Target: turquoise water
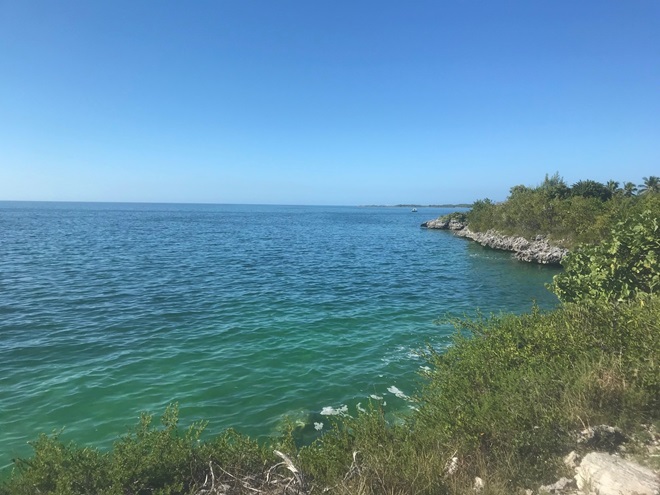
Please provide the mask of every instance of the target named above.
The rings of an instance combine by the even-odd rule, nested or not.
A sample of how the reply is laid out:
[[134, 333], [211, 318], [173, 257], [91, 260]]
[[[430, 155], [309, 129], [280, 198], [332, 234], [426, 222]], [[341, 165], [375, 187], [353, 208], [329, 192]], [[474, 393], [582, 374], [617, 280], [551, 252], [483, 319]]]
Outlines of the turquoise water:
[[136, 422], [141, 410], [160, 414], [169, 403], [178, 401], [183, 424], [206, 418], [211, 434], [230, 426], [257, 437], [275, 434], [285, 415], [294, 418], [311, 431], [326, 426], [331, 413], [353, 414], [373, 400], [383, 403], [386, 411], [404, 411], [414, 406], [406, 397], [414, 392], [422, 362], [415, 353], [428, 342], [440, 347], [448, 345], [451, 328], [433, 322], [446, 314], [529, 310], [534, 300], [542, 307], [552, 307], [557, 301], [544, 287], [556, 270], [513, 261], [507, 253], [491, 251], [445, 232], [422, 230], [418, 224], [450, 210], [428, 209], [338, 207], [50, 203], [0, 202], [0, 468], [6, 468], [12, 457], [30, 455], [28, 440], [62, 427], [64, 439], [105, 447]]

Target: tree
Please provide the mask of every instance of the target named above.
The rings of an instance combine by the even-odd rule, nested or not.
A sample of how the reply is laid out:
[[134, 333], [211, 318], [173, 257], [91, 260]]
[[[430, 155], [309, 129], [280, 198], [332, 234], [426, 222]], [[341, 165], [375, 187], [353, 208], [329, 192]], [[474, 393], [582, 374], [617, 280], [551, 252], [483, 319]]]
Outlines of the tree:
[[547, 173], [543, 182], [537, 188], [537, 190], [542, 192], [550, 199], [564, 199], [570, 195], [570, 189], [558, 172], [551, 176], [550, 177]]
[[636, 185], [634, 183], [630, 182], [625, 182], [624, 184], [623, 191], [623, 195], [626, 197], [630, 197], [634, 196], [638, 189]]
[[528, 193], [533, 191], [534, 190], [524, 185], [517, 185], [510, 188], [510, 190], [509, 199], [514, 198], [513, 197]]
[[660, 193], [660, 178], [656, 176], [650, 176], [648, 177], [643, 177], [644, 183], [639, 186], [639, 194], [654, 193]]
[[607, 186], [599, 182], [591, 180], [580, 180], [571, 187], [571, 196], [593, 197], [605, 201], [612, 197], [612, 192]]
[[610, 191], [612, 196], [622, 191], [619, 187], [619, 181], [609, 180], [606, 184], [607, 189]]
[[616, 224], [609, 239], [594, 247], [583, 247], [569, 254], [562, 263], [565, 269], [563, 273], [555, 276], [550, 287], [562, 302], [574, 302], [588, 300], [611, 302], [630, 300], [644, 294], [656, 293], [660, 288], [660, 213], [648, 210]]

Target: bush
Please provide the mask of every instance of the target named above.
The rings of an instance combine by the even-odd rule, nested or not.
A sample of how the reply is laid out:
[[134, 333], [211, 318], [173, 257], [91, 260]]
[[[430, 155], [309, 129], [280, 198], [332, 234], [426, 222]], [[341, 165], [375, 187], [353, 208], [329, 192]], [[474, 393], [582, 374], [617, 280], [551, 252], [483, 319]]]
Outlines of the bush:
[[16, 460], [11, 479], [0, 489], [0, 493], [16, 495], [42, 493], [67, 495], [78, 494], [106, 494], [110, 495], [147, 494], [187, 494], [200, 489], [208, 479], [214, 465], [218, 473], [218, 484], [222, 481], [233, 483], [248, 474], [253, 477], [262, 475], [265, 464], [275, 464], [274, 456], [263, 446], [230, 430], [208, 442], [201, 442], [200, 437], [204, 429], [204, 423], [195, 423], [183, 432], [178, 426], [178, 408], [173, 405], [167, 408], [161, 419], [162, 427], [153, 426], [153, 416], [143, 413], [136, 428], [116, 442], [111, 452], [101, 453], [97, 449], [62, 443], [58, 435], [42, 435], [32, 445], [35, 451], [33, 458]]
[[460, 222], [466, 222], [467, 220], [467, 214], [464, 212], [454, 212], [447, 214], [440, 217], [440, 220], [445, 221], [452, 221], [452, 220]]
[[649, 210], [629, 218], [616, 224], [609, 239], [596, 247], [583, 247], [569, 254], [562, 263], [565, 269], [563, 273], [555, 276], [551, 288], [563, 302], [573, 302], [583, 300], [600, 300], [608, 302], [618, 302], [657, 292], [660, 287], [660, 215]]
[[107, 474], [107, 469], [109, 462], [108, 456], [90, 448], [81, 448], [72, 443], [64, 444], [59, 438], [59, 433], [50, 436], [41, 434], [36, 441], [31, 443], [35, 453], [31, 459], [19, 459], [15, 461], [15, 468], [11, 481], [4, 488], [6, 494], [23, 494], [46, 493], [60, 495], [65, 495], [81, 493], [103, 493], [109, 486], [109, 480]]

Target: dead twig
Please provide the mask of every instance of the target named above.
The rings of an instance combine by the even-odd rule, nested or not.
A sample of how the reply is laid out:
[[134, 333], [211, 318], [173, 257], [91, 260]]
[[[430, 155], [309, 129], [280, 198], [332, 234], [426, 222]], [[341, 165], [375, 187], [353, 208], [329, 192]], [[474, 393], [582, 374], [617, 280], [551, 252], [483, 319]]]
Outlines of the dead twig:
[[[274, 450], [274, 453], [279, 457], [283, 459], [286, 466], [288, 470], [292, 472], [294, 476], [296, 481], [298, 482], [299, 488], [298, 492], [306, 493], [306, 488], [305, 484], [304, 479], [301, 472], [297, 469], [289, 457], [285, 454], [277, 450]], [[287, 491], [291, 483], [290, 481], [285, 488]]]

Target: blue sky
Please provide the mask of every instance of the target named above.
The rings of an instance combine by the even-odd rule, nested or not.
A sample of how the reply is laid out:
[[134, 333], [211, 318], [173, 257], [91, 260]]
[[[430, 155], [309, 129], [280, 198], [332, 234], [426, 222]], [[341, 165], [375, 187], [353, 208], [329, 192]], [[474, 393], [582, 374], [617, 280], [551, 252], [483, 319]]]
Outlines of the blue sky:
[[559, 172], [569, 184], [584, 178], [640, 182], [643, 176], [660, 175], [660, 4], [657, 0], [369, 1], [218, 0], [214, 1], [71, 1], [0, 0], [0, 200], [51, 200], [305, 204], [372, 204], [469, 202], [484, 197], [503, 200], [513, 184], [537, 185], [547, 173]]

